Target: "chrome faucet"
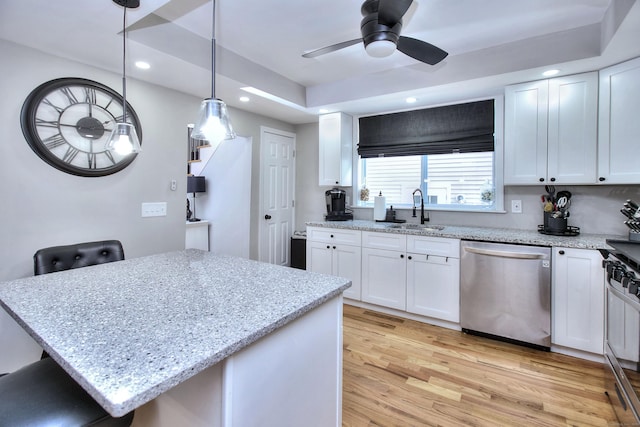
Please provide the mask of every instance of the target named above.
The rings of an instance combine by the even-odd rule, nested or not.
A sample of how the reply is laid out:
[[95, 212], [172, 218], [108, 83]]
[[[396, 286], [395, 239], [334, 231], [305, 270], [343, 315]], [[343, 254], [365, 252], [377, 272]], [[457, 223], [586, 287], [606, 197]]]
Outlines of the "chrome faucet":
[[416, 218], [416, 193], [419, 193], [421, 208], [421, 216], [420, 223], [423, 224], [430, 219], [425, 219], [424, 206], [424, 200], [422, 191], [419, 188], [413, 191], [413, 206], [412, 217]]

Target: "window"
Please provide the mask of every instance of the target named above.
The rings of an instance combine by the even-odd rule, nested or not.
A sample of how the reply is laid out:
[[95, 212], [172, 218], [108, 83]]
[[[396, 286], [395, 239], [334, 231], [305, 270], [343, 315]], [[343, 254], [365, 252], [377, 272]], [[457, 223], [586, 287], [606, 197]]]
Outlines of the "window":
[[418, 187], [422, 190], [426, 207], [447, 210], [479, 210], [494, 211], [502, 209], [501, 203], [497, 203], [494, 174], [495, 168], [494, 151], [481, 152], [423, 155], [419, 156], [384, 157], [360, 159], [360, 189], [365, 185], [369, 190], [369, 201], [361, 201], [362, 206], [373, 203], [373, 197], [381, 192], [386, 198], [387, 204], [397, 207], [408, 207], [413, 205], [413, 193]]

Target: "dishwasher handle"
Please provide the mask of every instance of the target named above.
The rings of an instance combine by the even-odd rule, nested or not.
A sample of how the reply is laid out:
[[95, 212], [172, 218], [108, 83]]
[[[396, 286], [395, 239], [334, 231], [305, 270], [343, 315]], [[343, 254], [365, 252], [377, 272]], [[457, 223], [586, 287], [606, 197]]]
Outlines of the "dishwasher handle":
[[526, 259], [541, 259], [545, 258], [545, 254], [520, 252], [504, 251], [488, 249], [484, 249], [471, 247], [465, 247], [464, 250], [471, 253], [482, 255], [492, 256], [505, 258]]

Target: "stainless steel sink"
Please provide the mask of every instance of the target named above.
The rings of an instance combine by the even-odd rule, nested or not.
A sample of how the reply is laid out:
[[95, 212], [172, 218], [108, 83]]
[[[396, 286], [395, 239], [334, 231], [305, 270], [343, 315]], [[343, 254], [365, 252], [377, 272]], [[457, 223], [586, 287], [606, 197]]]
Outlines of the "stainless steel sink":
[[388, 226], [388, 228], [397, 229], [415, 230], [422, 231], [439, 231], [444, 229], [446, 227], [438, 225], [414, 224], [401, 223], [403, 224], [393, 224]]

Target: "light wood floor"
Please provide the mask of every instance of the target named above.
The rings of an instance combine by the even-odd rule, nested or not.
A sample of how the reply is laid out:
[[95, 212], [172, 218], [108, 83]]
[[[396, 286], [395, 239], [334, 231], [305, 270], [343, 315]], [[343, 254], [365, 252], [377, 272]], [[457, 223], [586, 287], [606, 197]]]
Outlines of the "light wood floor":
[[553, 353], [549, 353], [488, 339], [346, 305], [344, 305], [344, 322], [343, 426], [600, 426], [617, 426], [615, 415], [604, 393], [602, 364]]

